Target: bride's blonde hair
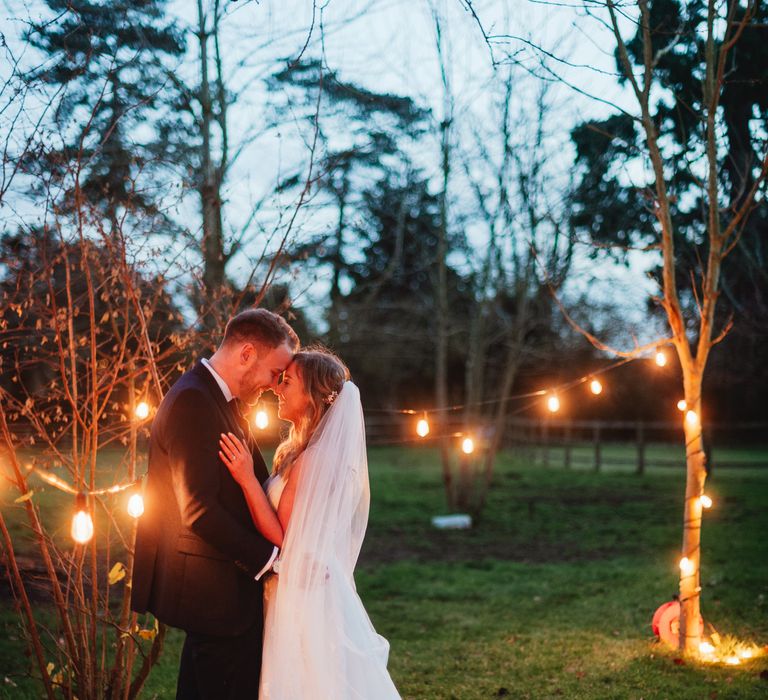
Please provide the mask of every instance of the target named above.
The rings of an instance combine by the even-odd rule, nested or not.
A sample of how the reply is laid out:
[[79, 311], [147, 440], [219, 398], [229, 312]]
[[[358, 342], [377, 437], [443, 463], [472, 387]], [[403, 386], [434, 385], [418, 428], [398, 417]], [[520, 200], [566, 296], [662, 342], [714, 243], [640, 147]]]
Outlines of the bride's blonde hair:
[[273, 473], [287, 474], [291, 466], [304, 450], [323, 416], [330, 407], [346, 381], [350, 378], [349, 370], [339, 357], [325, 348], [318, 346], [313, 346], [302, 350], [294, 356], [293, 364], [309, 398], [309, 407], [305, 414], [292, 424], [288, 436], [277, 448], [273, 461]]

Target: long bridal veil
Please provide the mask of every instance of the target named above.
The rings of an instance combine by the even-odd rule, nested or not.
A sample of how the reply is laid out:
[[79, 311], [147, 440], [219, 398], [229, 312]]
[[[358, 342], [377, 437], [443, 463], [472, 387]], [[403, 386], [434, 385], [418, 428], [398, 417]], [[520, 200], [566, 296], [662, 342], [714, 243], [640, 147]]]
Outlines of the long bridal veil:
[[320, 423], [302, 457], [294, 506], [284, 542], [276, 593], [268, 608], [265, 632], [261, 693], [262, 700], [340, 700], [358, 698], [369, 700], [387, 700], [400, 697], [386, 670], [389, 645], [374, 629], [356, 591], [353, 573], [366, 530], [370, 499], [363, 416], [358, 387], [351, 382], [347, 382]]

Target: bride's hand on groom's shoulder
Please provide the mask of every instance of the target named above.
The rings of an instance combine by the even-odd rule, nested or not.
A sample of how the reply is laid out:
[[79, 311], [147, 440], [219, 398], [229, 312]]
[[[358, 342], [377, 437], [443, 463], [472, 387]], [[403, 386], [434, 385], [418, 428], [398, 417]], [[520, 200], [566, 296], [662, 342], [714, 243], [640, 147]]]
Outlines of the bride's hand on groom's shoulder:
[[250, 451], [247, 445], [244, 441], [239, 439], [232, 433], [222, 433], [219, 444], [220, 448], [219, 455], [222, 461], [229, 470], [235, 480], [243, 487], [251, 480], [255, 478], [253, 468], [253, 459]]

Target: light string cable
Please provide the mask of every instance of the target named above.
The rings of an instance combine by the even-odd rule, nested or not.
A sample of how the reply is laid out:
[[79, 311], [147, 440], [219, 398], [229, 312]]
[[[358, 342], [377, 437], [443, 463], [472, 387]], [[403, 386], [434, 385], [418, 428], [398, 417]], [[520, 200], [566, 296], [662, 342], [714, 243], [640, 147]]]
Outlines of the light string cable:
[[[638, 355], [622, 358], [608, 365], [598, 369], [576, 379], [545, 389], [536, 390], [472, 403], [473, 406], [479, 406], [490, 405], [529, 398], [545, 396], [552, 393], [564, 392], [589, 381], [603, 374], [630, 362], [640, 359], [647, 359]], [[408, 415], [416, 415], [458, 411], [466, 408], [468, 404], [455, 404], [450, 406], [440, 408], [436, 407], [424, 409], [398, 408], [366, 408], [365, 413], [378, 413]], [[535, 405], [533, 401], [530, 406]]]
[[[377, 439], [367, 442], [372, 446], [380, 446], [410, 443], [423, 442], [425, 436], [406, 437], [387, 439]], [[468, 434], [460, 431], [441, 434], [431, 435], [429, 436], [435, 440], [464, 437]], [[508, 417], [517, 415], [531, 408], [536, 405], [539, 401], [530, 401], [518, 407], [514, 410], [508, 412]], [[547, 393], [547, 391], [531, 392], [526, 396], [534, 396], [538, 397]], [[416, 411], [414, 412], [421, 415], [424, 411]]]
[[141, 477], [131, 481], [97, 489], [90, 490], [86, 489], [77, 489], [58, 476], [33, 464], [28, 463], [23, 465], [27, 472], [34, 473], [49, 485], [69, 494], [74, 495], [82, 494], [86, 496], [98, 496], [121, 493], [132, 488], [136, 488], [143, 482]]
[[[472, 405], [491, 405], [500, 403], [544, 396], [548, 394], [564, 392], [630, 362], [641, 358], [639, 354], [631, 357], [623, 357], [615, 362], [593, 371], [578, 378], [547, 389], [536, 390], [478, 402]], [[75, 488], [58, 476], [28, 462], [24, 467], [29, 472], [33, 472], [47, 484], [71, 495], [97, 496], [115, 494], [137, 487], [143, 482], [141, 477], [131, 481], [91, 490]], [[416, 415], [458, 411], [466, 408], [467, 404], [457, 404], [446, 407], [423, 409], [397, 408], [378, 408], [366, 409], [365, 413], [378, 413], [408, 415]], [[513, 411], [507, 415], [515, 415], [524, 411], [533, 406], [537, 402], [529, 402]], [[444, 435], [432, 435], [432, 438], [462, 437], [464, 432], [452, 432]], [[401, 439], [391, 442], [416, 442], [421, 438]], [[140, 418], [146, 418], [148, 411], [142, 413], [143, 404], [139, 405]]]
[[[144, 513], [144, 503], [140, 492], [143, 477], [97, 489], [77, 489], [58, 476], [27, 461], [23, 466], [27, 472], [34, 473], [47, 484], [75, 497], [75, 514], [72, 521], [71, 534], [77, 544], [86, 544], [94, 535], [94, 526], [88, 503], [90, 497], [113, 495], [130, 490], [134, 492], [129, 500], [127, 508], [129, 515], [137, 519]], [[598, 394], [602, 392], [602, 387], [596, 378], [625, 364], [641, 358], [647, 350], [647, 345], [623, 356], [614, 362], [567, 382], [548, 388], [511, 395], [474, 403], [474, 406], [495, 404], [532, 398], [507, 413], [511, 417], [521, 413], [537, 404], [540, 397], [548, 395], [552, 397], [590, 381], [593, 393]], [[428, 413], [453, 412], [465, 408], [468, 404], [458, 404], [446, 407], [427, 409], [369, 409], [368, 412], [407, 415], [423, 415], [425, 424]], [[467, 455], [475, 450], [474, 442], [468, 433], [460, 431], [430, 436], [434, 439], [465, 438], [462, 449]], [[697, 576], [696, 559], [685, 556], [680, 561], [681, 579]], [[419, 437], [371, 441], [372, 445], [400, 444], [420, 441], [430, 433], [428, 423], [424, 432], [419, 432]], [[142, 401], [135, 409], [136, 417], [143, 421], [150, 415], [150, 407]], [[710, 508], [713, 500], [702, 491], [696, 498], [704, 510]], [[701, 527], [701, 515], [685, 522], [685, 528]], [[16, 503], [26, 501], [33, 496], [35, 490], [31, 489], [17, 499]], [[658, 363], [659, 345], [655, 344], [657, 355], [656, 361], [661, 367], [667, 363]], [[596, 382], [600, 387], [596, 392], [593, 387]], [[557, 407], [549, 409], [554, 412], [559, 409], [559, 401]], [[257, 427], [267, 427], [257, 422]]]

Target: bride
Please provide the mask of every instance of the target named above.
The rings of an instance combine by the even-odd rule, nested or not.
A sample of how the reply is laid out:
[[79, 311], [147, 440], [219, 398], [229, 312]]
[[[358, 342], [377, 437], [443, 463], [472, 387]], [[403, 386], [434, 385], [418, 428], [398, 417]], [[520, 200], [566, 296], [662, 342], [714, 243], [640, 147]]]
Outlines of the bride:
[[376, 633], [356, 591], [353, 574], [366, 529], [370, 500], [364, 425], [359, 391], [340, 358], [325, 350], [310, 349], [297, 353], [276, 392], [279, 398], [279, 416], [291, 423], [290, 435], [277, 447], [271, 475], [263, 490], [254, 475], [250, 451], [232, 434], [222, 435], [220, 456], [244, 491], [256, 527], [281, 549], [278, 572], [265, 585], [265, 629], [259, 700], [342, 700], [346, 699], [387, 700], [400, 697], [386, 669], [389, 646], [386, 640]]

